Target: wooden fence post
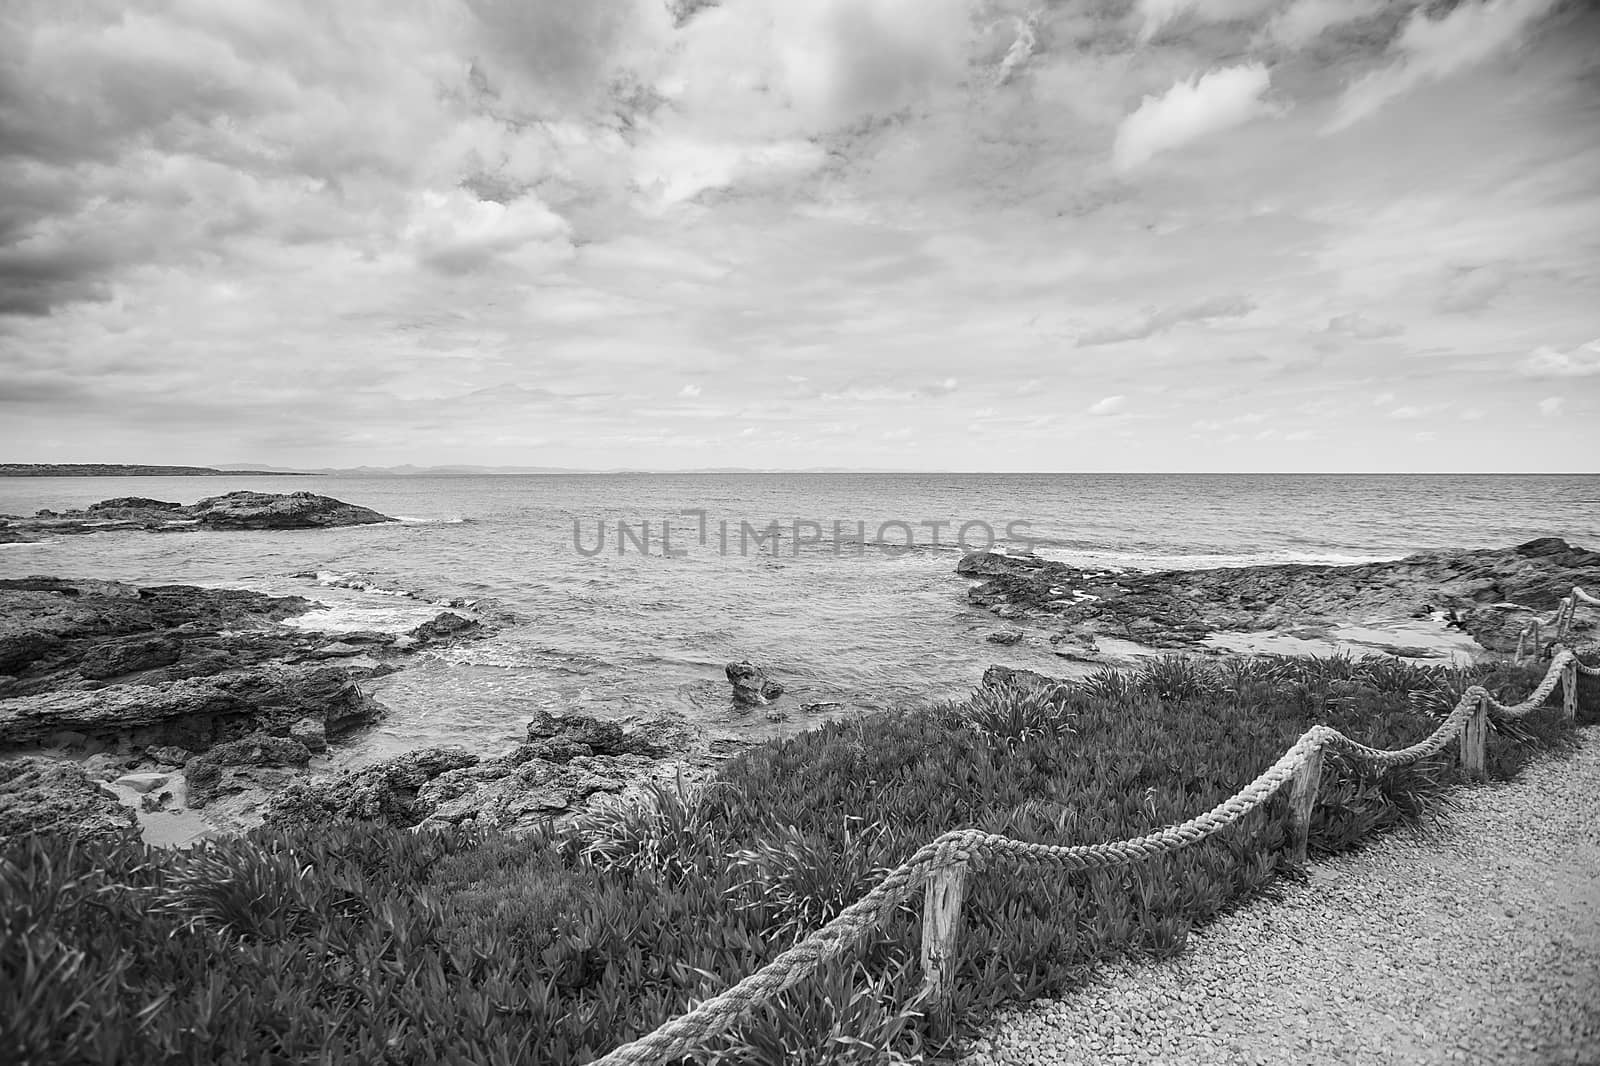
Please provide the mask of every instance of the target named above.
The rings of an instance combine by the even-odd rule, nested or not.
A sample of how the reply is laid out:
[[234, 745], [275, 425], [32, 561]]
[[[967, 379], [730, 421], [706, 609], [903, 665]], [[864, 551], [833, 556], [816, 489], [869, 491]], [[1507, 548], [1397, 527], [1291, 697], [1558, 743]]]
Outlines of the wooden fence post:
[[1563, 701], [1563, 710], [1565, 719], [1570, 722], [1575, 722], [1577, 707], [1578, 677], [1578, 661], [1575, 656], [1564, 667], [1562, 677]]
[[921, 947], [921, 959], [924, 975], [921, 999], [935, 1008], [944, 1003], [953, 984], [957, 960], [961, 909], [966, 891], [969, 869], [967, 861], [958, 861], [944, 865], [936, 865], [930, 870], [926, 884]]
[[1482, 780], [1486, 778], [1485, 762], [1488, 727], [1488, 706], [1486, 700], [1481, 699], [1469, 718], [1460, 739], [1460, 753], [1461, 763], [1465, 776], [1470, 780]]
[[1296, 772], [1292, 785], [1289, 815], [1291, 838], [1291, 859], [1298, 866], [1304, 866], [1307, 860], [1307, 847], [1311, 815], [1317, 799], [1322, 768], [1323, 752], [1320, 745], [1311, 750], [1305, 762]]

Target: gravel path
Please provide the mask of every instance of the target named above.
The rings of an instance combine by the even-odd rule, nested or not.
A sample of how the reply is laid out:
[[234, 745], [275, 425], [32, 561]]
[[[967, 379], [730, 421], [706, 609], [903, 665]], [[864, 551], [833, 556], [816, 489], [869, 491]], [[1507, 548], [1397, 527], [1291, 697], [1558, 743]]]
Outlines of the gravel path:
[[1043, 1001], [999, 1017], [963, 1063], [1205, 1064], [1304, 1064], [1539, 1063], [1600, 1065], [1600, 727], [1588, 727], [1576, 754], [1537, 760], [1516, 781], [1454, 791], [1449, 815], [1422, 834], [1395, 834], [1357, 853], [1312, 863], [1309, 883], [1288, 884], [1280, 900], [1255, 902], [1193, 934], [1183, 955], [1165, 962], [1129, 962], [1104, 967], [1095, 983], [1058, 1001]]

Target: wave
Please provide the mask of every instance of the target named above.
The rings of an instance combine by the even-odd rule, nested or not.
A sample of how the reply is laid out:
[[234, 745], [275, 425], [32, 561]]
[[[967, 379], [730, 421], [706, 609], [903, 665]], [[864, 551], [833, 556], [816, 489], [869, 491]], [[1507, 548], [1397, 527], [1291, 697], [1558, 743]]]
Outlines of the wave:
[[321, 570], [311, 573], [296, 574], [297, 577], [312, 578], [319, 587], [345, 589], [368, 594], [409, 600], [435, 608], [468, 612], [483, 620], [505, 625], [516, 623], [519, 619], [513, 611], [500, 601], [491, 597], [445, 597], [425, 590], [398, 588], [357, 572], [340, 572]]
[[401, 515], [394, 516], [397, 522], [408, 525], [449, 525], [474, 524], [476, 520], [459, 515], [443, 517], [425, 517]]

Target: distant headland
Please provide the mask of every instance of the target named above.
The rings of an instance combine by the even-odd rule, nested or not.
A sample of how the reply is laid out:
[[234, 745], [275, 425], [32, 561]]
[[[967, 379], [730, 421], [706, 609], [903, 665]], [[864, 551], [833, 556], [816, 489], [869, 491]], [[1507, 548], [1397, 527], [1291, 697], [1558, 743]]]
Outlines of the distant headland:
[[93, 477], [124, 476], [235, 476], [257, 474], [280, 476], [304, 476], [298, 472], [278, 471], [225, 470], [205, 467], [132, 464], [58, 464], [0, 463], [0, 477], [55, 477], [70, 476]]

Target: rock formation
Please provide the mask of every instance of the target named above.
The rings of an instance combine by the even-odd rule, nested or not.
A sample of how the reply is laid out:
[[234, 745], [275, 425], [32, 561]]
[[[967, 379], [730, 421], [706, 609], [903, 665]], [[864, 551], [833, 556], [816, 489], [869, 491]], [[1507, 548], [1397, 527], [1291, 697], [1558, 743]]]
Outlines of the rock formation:
[[736, 703], [748, 706], [760, 706], [782, 695], [784, 688], [781, 683], [768, 677], [763, 669], [746, 661], [728, 663], [725, 668], [725, 674], [733, 689], [733, 698]]
[[[1067, 652], [1075, 654], [1074, 644], [1088, 651], [1097, 635], [1128, 639], [1149, 647], [1182, 649], [1200, 644], [1212, 633], [1324, 625], [1365, 618], [1441, 618], [1465, 631], [1487, 650], [1510, 651], [1533, 612], [1549, 613], [1574, 585], [1600, 586], [1600, 554], [1554, 538], [1541, 538], [1513, 548], [1419, 553], [1400, 560], [1348, 566], [1289, 564], [1186, 571], [1132, 572], [1086, 569], [1032, 557], [973, 551], [961, 559], [956, 572], [968, 577], [987, 579], [969, 589], [969, 602], [1000, 616], [1063, 624]], [[1579, 611], [1579, 635], [1594, 632], [1593, 616]]]
[[139, 497], [124, 497], [97, 502], [83, 510], [60, 512], [41, 510], [31, 517], [0, 515], [0, 541], [36, 540], [42, 534], [77, 534], [124, 530], [175, 532], [199, 529], [222, 530], [297, 530], [392, 522], [397, 520], [370, 509], [306, 491], [283, 494], [236, 491], [188, 505]]

